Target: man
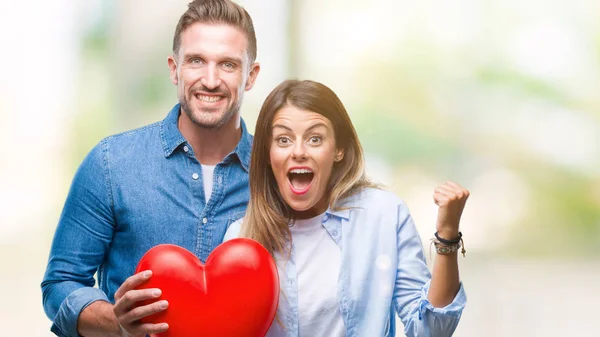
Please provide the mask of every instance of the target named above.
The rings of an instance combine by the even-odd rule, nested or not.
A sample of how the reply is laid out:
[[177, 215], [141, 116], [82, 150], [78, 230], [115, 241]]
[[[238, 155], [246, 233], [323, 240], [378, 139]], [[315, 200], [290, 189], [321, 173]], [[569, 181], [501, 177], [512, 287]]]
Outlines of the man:
[[[139, 324], [139, 318], [164, 309], [169, 304], [159, 301], [131, 310], [137, 301], [157, 297], [157, 289], [132, 290], [150, 276], [151, 272], [134, 275], [136, 264], [147, 250], [159, 244], [168, 243], [179, 245], [193, 252], [203, 261], [221, 241], [229, 224], [244, 215], [248, 200], [248, 170], [252, 140], [239, 114], [244, 92], [252, 88], [260, 69], [256, 61], [256, 38], [251, 18], [245, 10], [229, 0], [193, 0], [180, 19], [175, 31], [172, 56], [168, 58], [171, 80], [177, 87], [179, 101], [163, 121], [104, 139], [87, 156], [76, 173], [56, 230], [42, 287], [45, 313], [53, 322], [51, 330], [59, 336], [122, 336], [123, 332], [135, 337], [165, 331], [167, 324]], [[100, 289], [93, 288], [96, 271]]]

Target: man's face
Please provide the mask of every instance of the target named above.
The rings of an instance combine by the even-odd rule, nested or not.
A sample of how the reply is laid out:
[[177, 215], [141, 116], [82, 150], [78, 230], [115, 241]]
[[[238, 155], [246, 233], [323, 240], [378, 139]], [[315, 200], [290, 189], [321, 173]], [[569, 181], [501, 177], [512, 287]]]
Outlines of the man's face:
[[235, 27], [224, 24], [216, 24], [194, 23], [182, 32], [179, 52], [168, 60], [172, 82], [178, 87], [178, 96], [182, 109], [193, 123], [199, 126], [207, 128], [220, 128], [238, 114], [243, 100], [244, 91], [251, 90], [260, 68], [257, 62], [251, 65], [246, 52], [248, 43], [247, 38], [243, 32]]

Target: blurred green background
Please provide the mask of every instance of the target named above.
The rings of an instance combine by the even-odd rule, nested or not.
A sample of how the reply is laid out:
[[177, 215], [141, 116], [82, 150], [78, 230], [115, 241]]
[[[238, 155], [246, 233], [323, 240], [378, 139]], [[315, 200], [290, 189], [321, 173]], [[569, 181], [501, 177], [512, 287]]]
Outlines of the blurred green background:
[[[472, 191], [461, 225], [468, 254], [459, 260], [469, 302], [455, 336], [556, 336], [593, 335], [600, 293], [596, 281], [600, 276], [600, 37], [600, 2], [596, 0], [460, 0], [451, 2], [390, 0], [239, 0], [254, 18], [258, 41], [258, 61], [263, 65], [255, 88], [246, 94], [242, 115], [252, 131], [260, 105], [271, 89], [288, 77], [321, 81], [337, 92], [350, 113], [366, 151], [368, 175], [389, 187], [408, 203], [426, 248], [435, 227], [436, 209], [431, 197], [434, 186], [447, 180], [455, 180]], [[78, 2], [33, 0], [28, 2], [8, 1], [0, 3], [0, 39], [2, 43], [0, 89], [0, 211], [0, 295], [9, 302], [0, 308], [3, 336], [50, 336], [50, 322], [43, 313], [40, 286], [53, 234], [73, 173], [87, 152], [104, 136], [161, 120], [177, 101], [175, 88], [169, 81], [167, 64], [174, 28], [188, 1], [92, 0]]]

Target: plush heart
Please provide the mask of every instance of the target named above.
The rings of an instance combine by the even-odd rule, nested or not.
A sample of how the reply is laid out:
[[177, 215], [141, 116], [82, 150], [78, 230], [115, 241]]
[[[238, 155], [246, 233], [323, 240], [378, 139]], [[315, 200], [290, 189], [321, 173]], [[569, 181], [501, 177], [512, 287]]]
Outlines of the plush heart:
[[153, 270], [153, 275], [150, 280], [137, 289], [158, 288], [163, 291], [160, 298], [169, 301], [169, 307], [164, 311], [144, 318], [143, 322], [159, 323], [167, 322], [170, 328], [159, 336], [170, 337], [204, 336], [211, 337], [264, 337], [273, 321], [277, 308], [279, 296], [279, 281], [276, 265], [267, 250], [256, 241], [243, 238], [237, 238], [223, 243], [212, 252], [204, 264], [192, 253], [182, 247], [166, 244], [153, 247], [142, 258], [137, 266], [136, 273], [146, 270]]

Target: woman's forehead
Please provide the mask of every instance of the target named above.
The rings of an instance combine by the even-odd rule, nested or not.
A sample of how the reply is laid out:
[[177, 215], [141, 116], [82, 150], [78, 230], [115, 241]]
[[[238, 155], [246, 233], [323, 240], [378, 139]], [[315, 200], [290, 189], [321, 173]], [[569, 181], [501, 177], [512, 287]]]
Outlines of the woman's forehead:
[[331, 127], [331, 121], [323, 115], [319, 113], [312, 111], [299, 108], [294, 106], [288, 105], [277, 111], [273, 119], [272, 124], [272, 128], [280, 124], [288, 125], [295, 124], [302, 124], [306, 126], [320, 123], [325, 124], [326, 127]]

